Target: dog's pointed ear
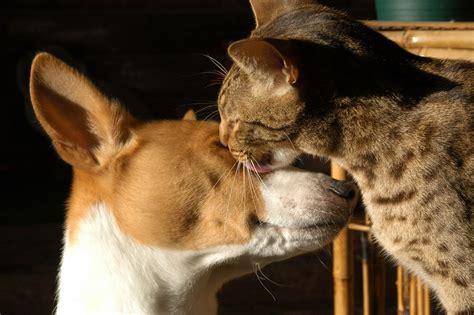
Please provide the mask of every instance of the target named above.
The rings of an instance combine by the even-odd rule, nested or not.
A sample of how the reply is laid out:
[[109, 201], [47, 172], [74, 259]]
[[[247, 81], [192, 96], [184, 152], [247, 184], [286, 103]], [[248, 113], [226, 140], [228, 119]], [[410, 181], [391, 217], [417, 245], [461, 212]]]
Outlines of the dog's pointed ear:
[[47, 53], [38, 53], [32, 63], [30, 77], [30, 94], [33, 107], [36, 117], [52, 141], [55, 148], [62, 159], [74, 166], [85, 169], [92, 169], [101, 167], [117, 154], [131, 140], [132, 134], [130, 128], [132, 118], [125, 109], [115, 102], [108, 99], [83, 75], [60, 60]]
[[228, 54], [237, 65], [242, 70], [253, 77], [263, 82], [268, 86], [288, 87], [296, 84], [299, 78], [299, 70], [295, 63], [289, 55], [284, 52], [284, 49], [279, 48], [275, 44], [263, 39], [244, 39], [231, 44], [228, 49]]
[[310, 4], [316, 3], [312, 0], [250, 0], [250, 2], [255, 19], [256, 23], [256, 28], [267, 23], [277, 16], [291, 10], [297, 5]]
[[195, 112], [191, 109], [187, 111], [183, 117], [183, 120], [189, 120], [193, 121], [197, 120], [197, 118]]

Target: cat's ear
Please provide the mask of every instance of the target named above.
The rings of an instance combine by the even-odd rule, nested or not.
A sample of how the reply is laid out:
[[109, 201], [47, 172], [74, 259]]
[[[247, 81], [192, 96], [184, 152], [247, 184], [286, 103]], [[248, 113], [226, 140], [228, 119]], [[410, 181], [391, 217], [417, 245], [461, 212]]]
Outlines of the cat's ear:
[[295, 6], [305, 4], [312, 4], [316, 3], [312, 0], [250, 0], [250, 2], [255, 19], [256, 23], [256, 27], [258, 27], [265, 24], [277, 16], [293, 9]]
[[191, 109], [187, 111], [183, 117], [183, 120], [188, 120], [193, 121], [197, 120], [197, 118], [195, 112]]
[[33, 107], [36, 117], [52, 141], [54, 147], [63, 160], [74, 166], [84, 169], [96, 169], [104, 165], [109, 160], [118, 154], [131, 139], [130, 125], [132, 118], [121, 106], [105, 97], [87, 78], [60, 60], [47, 53], [37, 54], [32, 62], [30, 78], [30, 94]]
[[272, 86], [276, 85], [280, 86], [284, 85], [291, 86], [297, 83], [299, 76], [299, 71], [292, 58], [283, 52], [284, 49], [278, 48], [274, 43], [261, 39], [244, 39], [231, 44], [228, 49], [228, 54], [238, 66], [245, 72], [261, 81], [266, 81], [266, 86]]

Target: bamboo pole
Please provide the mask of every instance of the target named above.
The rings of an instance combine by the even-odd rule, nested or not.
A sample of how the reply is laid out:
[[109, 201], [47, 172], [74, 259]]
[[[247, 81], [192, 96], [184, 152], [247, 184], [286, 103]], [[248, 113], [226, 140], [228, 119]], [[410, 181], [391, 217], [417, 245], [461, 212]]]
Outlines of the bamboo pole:
[[418, 314], [422, 315], [426, 314], [424, 312], [424, 289], [423, 284], [419, 278], [417, 277], [416, 283], [417, 289], [416, 291], [417, 309]]
[[366, 211], [364, 217], [364, 221], [365, 225], [369, 228], [369, 231], [367, 231], [368, 249], [367, 253], [368, 255], [367, 259], [368, 259], [367, 263], [369, 270], [369, 291], [370, 311], [372, 314], [376, 314], [376, 310], [375, 308], [376, 304], [375, 285], [375, 277], [374, 273], [375, 267], [375, 258], [377, 254], [376, 245], [375, 247], [374, 237], [372, 233], [370, 232], [370, 227], [372, 226], [372, 222], [370, 220], [369, 216]]
[[396, 282], [397, 288], [397, 311], [398, 315], [403, 315], [405, 314], [404, 293], [404, 284], [403, 277], [404, 279], [403, 270], [401, 266], [397, 266], [397, 284]]
[[361, 249], [361, 256], [362, 260], [361, 264], [362, 268], [362, 276], [363, 298], [363, 315], [370, 315], [370, 287], [369, 267], [368, 260], [368, 243], [367, 236], [364, 231], [360, 233]]
[[412, 315], [418, 315], [416, 307], [416, 280], [415, 276], [411, 275], [410, 276], [409, 295], [409, 314]]
[[402, 31], [380, 31], [383, 35], [402, 46], [408, 48], [419, 48], [423, 47], [436, 48], [467, 49], [474, 49], [474, 30], [404, 30]]
[[383, 257], [377, 251], [375, 262], [375, 289], [377, 306], [376, 311], [376, 315], [384, 315], [386, 312], [385, 308], [386, 296], [386, 265]]
[[349, 229], [351, 230], [363, 232], [369, 232], [370, 230], [370, 226], [356, 223], [349, 223], [348, 226]]
[[439, 48], [435, 48], [424, 47], [420, 48], [407, 48], [407, 50], [415, 54], [422, 56], [437, 58], [444, 59], [461, 59], [470, 61], [474, 61], [474, 49], [461, 49]]
[[[339, 234], [333, 243], [333, 270], [334, 292], [334, 315], [351, 315], [354, 313], [353, 308], [353, 283], [353, 267], [351, 263], [352, 249], [350, 239], [350, 232], [346, 226]], [[333, 178], [340, 180], [346, 180], [346, 174], [344, 170], [334, 162], [331, 162], [331, 173]]]
[[429, 288], [425, 286], [424, 291], [424, 308], [425, 314], [423, 315], [431, 315], [430, 295]]
[[415, 29], [448, 30], [474, 30], [474, 22], [415, 22], [393, 21], [375, 21], [365, 21], [363, 22], [369, 26], [378, 30], [394, 30]]

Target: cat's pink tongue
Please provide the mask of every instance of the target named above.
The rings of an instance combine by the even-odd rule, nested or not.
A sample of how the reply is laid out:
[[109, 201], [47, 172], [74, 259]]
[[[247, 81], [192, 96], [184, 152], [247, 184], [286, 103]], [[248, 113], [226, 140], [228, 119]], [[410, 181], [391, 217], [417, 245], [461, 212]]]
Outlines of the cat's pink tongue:
[[266, 173], [272, 172], [273, 170], [271, 166], [266, 164], [250, 163], [245, 163], [245, 166], [250, 170], [261, 174]]

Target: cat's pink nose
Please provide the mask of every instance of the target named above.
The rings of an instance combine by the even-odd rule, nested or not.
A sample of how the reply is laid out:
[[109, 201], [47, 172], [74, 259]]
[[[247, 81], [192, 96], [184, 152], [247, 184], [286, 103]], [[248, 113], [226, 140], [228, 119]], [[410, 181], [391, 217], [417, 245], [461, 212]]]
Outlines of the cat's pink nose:
[[228, 146], [229, 132], [227, 124], [223, 121], [222, 120], [219, 126], [219, 136], [221, 144], [226, 147]]

